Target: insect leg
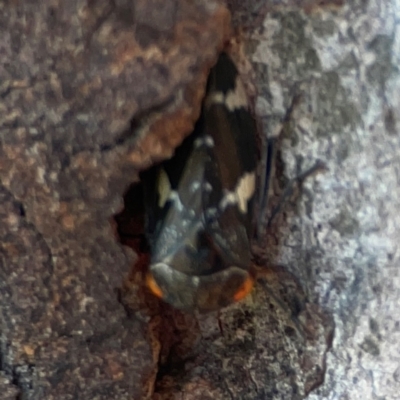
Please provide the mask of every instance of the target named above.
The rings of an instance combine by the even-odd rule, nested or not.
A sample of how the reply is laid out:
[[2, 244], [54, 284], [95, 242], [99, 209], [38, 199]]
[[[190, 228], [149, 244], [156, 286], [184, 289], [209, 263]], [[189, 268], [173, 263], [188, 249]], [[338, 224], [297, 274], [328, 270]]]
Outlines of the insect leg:
[[282, 121], [282, 125], [278, 132], [267, 138], [262, 140], [261, 159], [259, 177], [259, 192], [257, 218], [255, 222], [256, 229], [255, 236], [257, 241], [261, 240], [263, 232], [266, 228], [264, 225], [268, 208], [268, 204], [269, 195], [272, 179], [274, 178], [275, 174], [276, 149], [285, 125], [289, 123], [292, 117], [294, 111], [301, 99], [301, 95], [295, 95]]
[[300, 174], [296, 177], [290, 180], [281, 196], [277, 205], [272, 210], [269, 218], [267, 223], [267, 227], [271, 226], [274, 219], [279, 213], [285, 204], [292, 195], [296, 186], [300, 186], [304, 181], [307, 178], [315, 173], [323, 171], [327, 169], [326, 165], [322, 161], [318, 160], [313, 166]]
[[261, 163], [260, 182], [261, 182], [258, 202], [258, 206], [259, 214], [256, 223], [256, 238], [259, 239], [262, 237], [263, 230], [265, 229], [264, 222], [266, 220], [267, 206], [271, 184], [272, 178], [274, 175], [275, 158], [277, 137], [267, 138], [263, 146]]

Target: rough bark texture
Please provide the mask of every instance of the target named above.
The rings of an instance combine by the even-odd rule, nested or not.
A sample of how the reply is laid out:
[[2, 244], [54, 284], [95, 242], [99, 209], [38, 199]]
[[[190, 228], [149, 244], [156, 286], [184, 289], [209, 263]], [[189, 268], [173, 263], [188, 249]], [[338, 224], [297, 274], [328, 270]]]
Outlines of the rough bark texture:
[[[136, 165], [145, 166], [151, 159], [166, 157], [191, 129], [198, 115], [207, 72], [229, 32], [229, 12], [214, 1], [150, 1], [121, 2], [76, 0], [60, 2], [50, 0], [27, 2], [0, 2], [0, 135], [0, 229], [1, 317], [0, 374], [2, 399], [139, 399], [151, 393], [157, 368], [157, 355], [146, 324], [134, 318], [128, 318], [115, 290], [127, 275], [134, 259], [132, 252], [118, 244], [109, 220], [122, 204], [122, 194], [137, 175]], [[145, 118], [150, 120], [146, 133], [136, 125]], [[161, 107], [164, 111], [161, 116], [156, 113]]]
[[302, 98], [287, 129], [282, 151], [286, 175], [293, 176], [318, 158], [327, 164], [329, 171], [305, 183], [297, 213], [287, 213], [286, 226], [277, 227], [284, 239], [278, 259], [299, 277], [311, 300], [333, 314], [336, 327], [332, 350], [328, 354], [325, 381], [308, 399], [398, 399], [400, 391], [399, 366], [399, 312], [400, 290], [399, 257], [400, 221], [398, 214], [400, 203], [400, 155], [399, 151], [400, 85], [399, 65], [400, 49], [399, 22], [400, 10], [398, 1], [371, 0], [367, 1], [351, 1], [336, 12], [322, 11], [309, 15], [296, 11], [269, 14], [258, 31], [249, 33], [249, 52], [261, 81], [258, 114], [263, 115], [267, 130], [273, 129], [274, 118], [282, 116], [287, 108], [293, 92], [301, 92]]
[[229, 13], [216, 1], [143, 0], [129, 1], [77, 0], [65, 2], [49, 1], [0, 3], [0, 388], [2, 399], [227, 399], [302, 399], [309, 393], [309, 399], [397, 399], [400, 392], [399, 312], [400, 286], [398, 243], [400, 239], [400, 152], [399, 118], [400, 114], [400, 5], [398, 0], [352, 0], [338, 8], [342, 1], [229, 1], [234, 27], [240, 31], [239, 53], [252, 62], [254, 84], [257, 89], [256, 108], [265, 135], [278, 130], [284, 117], [277, 196], [287, 180], [321, 159], [329, 169], [306, 181], [299, 193], [275, 221], [261, 249], [255, 249], [260, 261], [286, 266], [266, 273], [248, 299], [217, 314], [202, 316], [183, 314], [142, 295], [138, 282], [132, 278], [120, 297], [116, 291], [130, 272], [135, 257], [129, 249], [118, 244], [109, 220], [122, 206], [122, 196], [129, 184], [137, 179], [138, 169], [171, 155], [174, 147], [189, 133], [197, 117], [207, 72], [229, 35]]

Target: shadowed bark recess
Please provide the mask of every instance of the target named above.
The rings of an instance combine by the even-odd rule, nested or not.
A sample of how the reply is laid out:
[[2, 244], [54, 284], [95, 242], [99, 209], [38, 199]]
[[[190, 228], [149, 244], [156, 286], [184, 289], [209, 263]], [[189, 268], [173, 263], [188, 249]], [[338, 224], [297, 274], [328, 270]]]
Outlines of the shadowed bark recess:
[[[398, 242], [400, 235], [399, 151], [400, 63], [399, 11], [396, 0], [310, 0], [228, 1], [229, 13], [222, 0], [91, 0], [10, 2], [0, 2], [0, 389], [2, 400], [83, 399], [275, 399], [376, 399], [397, 399], [400, 388], [398, 303], [400, 295]], [[168, 157], [190, 131], [197, 118], [209, 69], [233, 33], [233, 49], [255, 101], [255, 109], [263, 135], [283, 130], [272, 203], [276, 202], [286, 182], [321, 159], [329, 169], [308, 179], [275, 220], [261, 248], [255, 248], [256, 260], [261, 267], [261, 278], [251, 296], [217, 314], [202, 316], [181, 313], [157, 301], [142, 288], [140, 267], [148, 261], [146, 249], [135, 254], [129, 247], [138, 249], [134, 235], [140, 227], [132, 183], [137, 182], [139, 170]], [[294, 97], [300, 99], [288, 116]], [[284, 266], [266, 269], [267, 264]]]

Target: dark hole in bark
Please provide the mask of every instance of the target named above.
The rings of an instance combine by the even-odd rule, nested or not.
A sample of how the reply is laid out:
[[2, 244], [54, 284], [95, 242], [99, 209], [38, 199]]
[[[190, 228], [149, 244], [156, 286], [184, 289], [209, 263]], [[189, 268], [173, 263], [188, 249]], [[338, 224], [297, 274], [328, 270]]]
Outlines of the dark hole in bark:
[[144, 231], [145, 217], [144, 213], [143, 190], [142, 182], [131, 184], [124, 195], [124, 207], [122, 211], [114, 216], [117, 227], [118, 240], [124, 245], [131, 247], [137, 252], [144, 252], [148, 251], [148, 246]]

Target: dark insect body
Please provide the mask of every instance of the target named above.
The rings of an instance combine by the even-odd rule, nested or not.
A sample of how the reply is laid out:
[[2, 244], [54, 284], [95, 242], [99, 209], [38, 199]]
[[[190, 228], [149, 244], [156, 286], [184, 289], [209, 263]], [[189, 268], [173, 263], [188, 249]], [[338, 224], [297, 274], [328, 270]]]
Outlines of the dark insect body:
[[227, 54], [222, 53], [217, 63], [210, 73], [201, 115], [193, 132], [176, 151], [173, 158], [143, 173], [141, 178], [143, 183], [146, 221], [146, 236], [150, 247], [151, 262], [146, 279], [148, 286], [154, 294], [179, 309], [209, 311], [221, 308], [241, 299], [249, 293], [256, 278], [251, 271], [251, 242], [254, 237], [257, 169], [259, 164], [256, 125], [249, 109], [246, 93], [235, 66]]

